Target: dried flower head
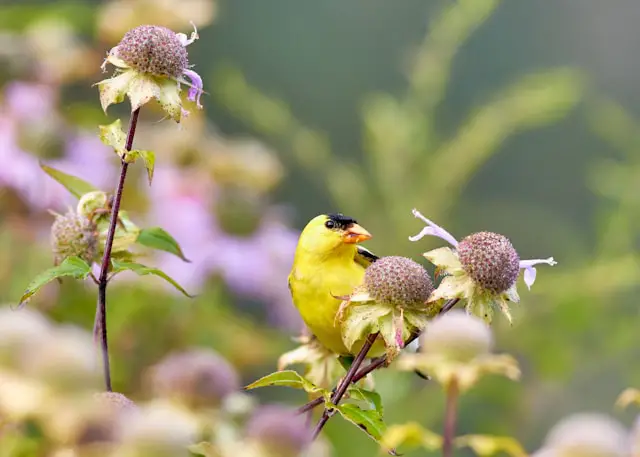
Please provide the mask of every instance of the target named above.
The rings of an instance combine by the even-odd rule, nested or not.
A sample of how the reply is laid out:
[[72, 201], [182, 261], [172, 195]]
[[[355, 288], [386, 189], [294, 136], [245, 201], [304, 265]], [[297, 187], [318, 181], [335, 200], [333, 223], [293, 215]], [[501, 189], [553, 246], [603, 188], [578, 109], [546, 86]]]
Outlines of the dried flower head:
[[434, 288], [430, 276], [422, 266], [409, 258], [397, 256], [390, 256], [381, 258], [366, 268], [364, 280], [365, 287], [374, 300], [396, 306], [415, 308], [416, 307], [425, 307], [428, 299]]
[[106, 391], [94, 394], [94, 398], [98, 405], [107, 410], [118, 413], [118, 412], [135, 410], [137, 407], [135, 403], [124, 395], [117, 392]]
[[171, 354], [152, 369], [151, 378], [152, 388], [156, 394], [167, 397], [179, 399], [190, 407], [203, 406], [219, 406], [225, 397], [239, 390], [240, 383], [238, 375], [232, 366], [214, 351], [202, 349], [195, 349], [186, 352]]
[[458, 245], [457, 252], [464, 271], [481, 287], [492, 292], [499, 293], [506, 291], [515, 284], [520, 269], [519, 262], [519, 256], [508, 239], [502, 235], [491, 232], [478, 232], [464, 238]]
[[491, 351], [493, 344], [493, 338], [490, 328], [480, 319], [460, 310], [453, 310], [448, 313], [437, 318], [430, 322], [420, 338], [422, 352], [429, 354], [437, 354], [453, 361], [464, 363], [468, 362], [479, 356], [487, 354]]
[[139, 71], [157, 76], [163, 76], [177, 78], [181, 77], [183, 70], [188, 67], [188, 55], [185, 47], [176, 33], [165, 27], [148, 25], [142, 25], [127, 32], [115, 50], [115, 55], [131, 67]]
[[98, 233], [96, 225], [89, 219], [72, 211], [70, 211], [63, 215], [56, 214], [54, 222], [51, 228], [51, 245], [54, 256], [54, 261], [57, 266], [64, 260], [69, 257], [76, 256], [84, 260], [88, 263], [92, 263], [97, 254], [98, 246]]
[[296, 457], [312, 443], [312, 431], [307, 425], [304, 417], [297, 414], [295, 410], [276, 405], [269, 405], [262, 407], [256, 411], [247, 423], [245, 433], [248, 439], [258, 444], [265, 452], [267, 456], [280, 457]]
[[535, 281], [537, 264], [556, 265], [553, 257], [546, 259], [520, 260], [519, 256], [509, 240], [502, 235], [490, 232], [479, 232], [464, 238], [460, 243], [449, 233], [414, 209], [412, 214], [426, 223], [426, 227], [416, 236], [408, 237], [412, 241], [416, 241], [428, 235], [439, 237], [452, 245], [453, 249], [447, 247], [435, 249], [423, 255], [437, 267], [437, 273], [447, 274], [429, 300], [434, 302], [446, 299], [461, 298], [467, 300], [466, 309], [470, 312], [490, 323], [493, 317], [494, 309], [498, 307], [511, 323], [511, 318], [508, 302], [520, 302], [516, 286], [516, 281], [520, 270], [524, 268], [524, 281], [529, 289]]
[[[336, 322], [341, 322], [343, 344], [352, 351], [357, 351], [368, 334], [380, 332], [389, 359], [394, 358], [404, 346], [413, 333], [424, 328], [428, 320], [437, 314], [438, 306], [427, 302], [433, 291], [433, 284], [429, 275], [423, 267], [409, 258], [393, 256], [379, 258], [366, 268], [362, 285], [356, 288], [349, 296], [345, 297], [336, 316]], [[369, 354], [376, 354], [379, 350], [375, 344]]]
[[[190, 38], [181, 33], [176, 33], [167, 28], [153, 25], [142, 25], [127, 32], [119, 44], [110, 51], [103, 65], [104, 71], [108, 62], [117, 67], [117, 74], [113, 77], [98, 83], [102, 107], [105, 111], [112, 104], [122, 102], [125, 96], [129, 97], [134, 111], [153, 99], [157, 100], [168, 115], [177, 122], [187, 113], [182, 107], [180, 96], [180, 84], [189, 85], [188, 99], [195, 102], [201, 108], [200, 97], [203, 92], [202, 78], [190, 68], [186, 47], [199, 37], [195, 28]], [[189, 78], [189, 83], [185, 78]]]
[[622, 425], [608, 416], [595, 413], [582, 413], [570, 416], [560, 421], [550, 432], [546, 438], [544, 448], [534, 455], [538, 456], [569, 457], [621, 457], [630, 455], [630, 442], [626, 431]]

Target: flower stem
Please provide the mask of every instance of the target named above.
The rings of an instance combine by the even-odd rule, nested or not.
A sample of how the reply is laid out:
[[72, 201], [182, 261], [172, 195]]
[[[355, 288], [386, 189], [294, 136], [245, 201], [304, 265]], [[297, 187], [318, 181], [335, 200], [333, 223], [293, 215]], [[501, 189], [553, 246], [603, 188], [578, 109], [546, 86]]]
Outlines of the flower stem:
[[442, 449], [443, 453], [443, 457], [452, 457], [453, 453], [453, 442], [455, 437], [455, 433], [457, 416], [457, 405], [459, 394], [458, 384], [454, 377], [447, 387], [447, 397], [446, 402], [444, 423], [443, 440], [443, 445]]
[[[107, 233], [104, 249], [104, 254], [102, 260], [100, 274], [98, 278], [98, 301], [96, 311], [94, 327], [94, 338], [99, 338], [102, 355], [105, 386], [107, 391], [112, 391], [110, 365], [108, 347], [108, 337], [106, 319], [106, 291], [108, 283], [108, 274], [111, 261], [111, 254], [116, 230], [118, 222], [119, 213], [128, 166], [128, 164], [122, 159], [119, 181], [116, 190], [111, 210], [109, 227]], [[125, 146], [126, 151], [131, 151], [140, 109], [133, 111], [130, 121], [128, 133]]]
[[[337, 390], [333, 394], [331, 398], [331, 404], [338, 405], [350, 385], [372, 346], [380, 333], [376, 333], [369, 335], [355, 359], [348, 370], [346, 375], [338, 386]], [[325, 409], [324, 412], [313, 433], [314, 440], [320, 433], [322, 429], [331, 417], [331, 409]]]
[[[356, 383], [372, 372], [380, 368], [388, 365], [387, 356], [381, 356], [372, 360], [370, 364], [360, 369], [353, 377], [350, 383]], [[297, 414], [302, 414], [313, 409], [318, 406], [324, 403], [324, 397], [318, 397], [297, 409]], [[443, 314], [451, 310], [459, 302], [458, 298], [447, 301], [441, 309], [439, 314]], [[409, 344], [419, 337], [419, 334], [414, 334], [405, 344], [405, 346]]]

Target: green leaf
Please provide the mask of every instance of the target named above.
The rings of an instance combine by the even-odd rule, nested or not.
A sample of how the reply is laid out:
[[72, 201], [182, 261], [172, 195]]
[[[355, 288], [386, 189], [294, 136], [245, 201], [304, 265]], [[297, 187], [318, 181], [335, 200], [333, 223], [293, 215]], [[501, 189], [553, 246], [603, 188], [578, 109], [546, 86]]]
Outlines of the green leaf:
[[177, 84], [172, 80], [168, 78], [163, 78], [159, 83], [158, 91], [156, 97], [163, 110], [175, 121], [179, 123], [183, 112], [182, 105], [182, 101], [180, 97], [180, 90]]
[[381, 396], [377, 392], [364, 389], [351, 385], [349, 388], [348, 392], [351, 399], [360, 400], [366, 402], [370, 409], [374, 409], [382, 416], [384, 412]]
[[120, 119], [118, 119], [109, 125], [99, 125], [100, 134], [99, 136], [101, 141], [106, 145], [112, 147], [117, 154], [124, 160], [127, 151], [125, 150], [126, 135], [121, 129], [122, 124]]
[[151, 185], [153, 177], [154, 171], [155, 159], [155, 155], [153, 151], [145, 150], [135, 150], [143, 160], [145, 164], [145, 169], [146, 167], [148, 177], [149, 185]]
[[245, 390], [250, 390], [261, 387], [270, 386], [275, 386], [290, 387], [303, 390], [309, 393], [321, 393], [324, 395], [328, 395], [328, 391], [317, 386], [307, 379], [305, 378], [295, 371], [291, 370], [284, 370], [275, 372], [261, 378], [245, 387]]
[[191, 295], [174, 280], [162, 271], [156, 268], [150, 267], [134, 262], [127, 262], [112, 260], [113, 269], [112, 272], [117, 273], [128, 270], [142, 276], [145, 275], [155, 275], [165, 280], [186, 296], [190, 298], [195, 297]]
[[431, 431], [424, 428], [419, 424], [415, 422], [411, 422], [403, 424], [395, 425], [390, 426], [383, 436], [381, 441], [383, 446], [387, 448], [397, 448], [401, 446], [407, 446], [411, 448], [420, 447], [433, 451], [440, 449], [442, 442], [441, 437]]
[[72, 194], [79, 199], [85, 194], [99, 190], [89, 183], [79, 178], [40, 163], [41, 169], [63, 186]]
[[60, 265], [46, 270], [38, 275], [29, 285], [20, 299], [19, 306], [21, 306], [42, 287], [53, 280], [61, 277], [70, 276], [76, 279], [83, 279], [87, 277], [91, 271], [91, 267], [83, 260], [77, 257], [68, 257]]
[[355, 356], [351, 355], [342, 355], [338, 357], [338, 361], [345, 371], [348, 371], [353, 363], [355, 359]]
[[117, 104], [123, 102], [127, 93], [131, 81], [135, 75], [135, 72], [130, 71], [126, 71], [116, 76], [97, 83], [99, 89], [101, 106], [106, 114], [106, 112], [108, 107], [112, 104]]
[[[381, 441], [383, 436], [386, 431], [386, 426], [380, 413], [376, 410], [364, 410], [353, 404], [346, 403], [344, 404], [330, 406], [335, 409], [341, 414], [343, 418], [357, 426], [367, 434], [371, 438], [377, 442], [382, 444]], [[396, 455], [394, 450], [388, 449], [389, 454]]]
[[141, 229], [136, 240], [137, 243], [147, 247], [167, 252], [175, 255], [186, 262], [191, 262], [185, 256], [179, 244], [170, 234], [160, 227], [152, 227], [150, 228]]

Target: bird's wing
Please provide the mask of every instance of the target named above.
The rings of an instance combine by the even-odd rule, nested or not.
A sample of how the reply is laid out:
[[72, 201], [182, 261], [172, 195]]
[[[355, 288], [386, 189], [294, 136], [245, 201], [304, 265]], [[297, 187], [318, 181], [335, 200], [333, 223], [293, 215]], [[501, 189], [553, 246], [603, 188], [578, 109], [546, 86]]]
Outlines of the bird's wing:
[[360, 264], [362, 267], [367, 268], [371, 264], [380, 258], [370, 251], [363, 247], [359, 245], [357, 248], [357, 252], [354, 259], [355, 259], [356, 263]]

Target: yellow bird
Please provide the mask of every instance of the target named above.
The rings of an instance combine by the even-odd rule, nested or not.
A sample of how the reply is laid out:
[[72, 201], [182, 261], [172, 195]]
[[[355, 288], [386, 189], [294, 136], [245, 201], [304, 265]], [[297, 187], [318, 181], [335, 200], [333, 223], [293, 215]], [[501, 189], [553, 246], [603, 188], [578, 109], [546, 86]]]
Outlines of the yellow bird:
[[[288, 280], [293, 302], [300, 313], [304, 322], [320, 343], [330, 350], [340, 355], [356, 355], [364, 341], [358, 342], [350, 352], [343, 343], [341, 335], [340, 324], [334, 321], [342, 300], [334, 298], [350, 294], [356, 286], [362, 284], [366, 267], [379, 258], [358, 244], [371, 238], [371, 234], [358, 224], [356, 220], [338, 213], [318, 216], [311, 220], [301, 233], [296, 250], [293, 265]], [[377, 341], [368, 353], [370, 358], [384, 353], [383, 341]]]

